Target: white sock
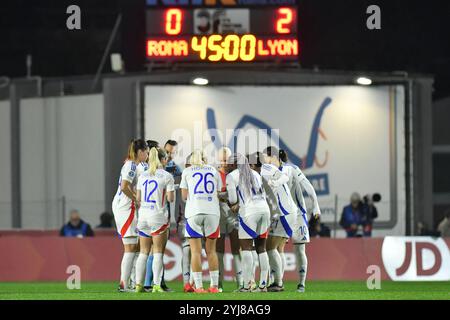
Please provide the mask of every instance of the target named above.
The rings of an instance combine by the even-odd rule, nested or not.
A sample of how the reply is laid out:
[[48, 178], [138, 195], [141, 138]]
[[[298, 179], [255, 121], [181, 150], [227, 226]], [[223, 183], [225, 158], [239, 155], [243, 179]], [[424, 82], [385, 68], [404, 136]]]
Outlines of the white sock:
[[182, 250], [183, 253], [182, 258], [182, 266], [183, 280], [184, 284], [190, 282], [191, 275], [190, 268], [190, 246], [184, 246]]
[[210, 271], [210, 279], [211, 281], [210, 286], [213, 287], [218, 287], [219, 279], [219, 270], [214, 270], [216, 271]]
[[241, 260], [241, 255], [239, 254], [234, 254], [233, 256], [233, 260], [234, 268], [236, 276], [236, 280], [238, 284], [239, 287], [242, 287], [243, 283], [242, 271]]
[[305, 283], [307, 272], [307, 267], [308, 263], [306, 253], [306, 248], [305, 244], [297, 244], [299, 245], [294, 245], [295, 252], [299, 274], [300, 284], [305, 287]]
[[260, 281], [259, 285], [261, 288], [267, 286], [268, 276], [269, 271], [270, 267], [269, 264], [269, 260], [267, 252], [259, 253], [260, 276]]
[[163, 271], [163, 253], [154, 253], [153, 256], [153, 262], [152, 266], [153, 272], [153, 280], [154, 284], [160, 286], [161, 284], [162, 275]]
[[258, 255], [255, 249], [251, 251], [253, 257], [252, 274], [252, 281], [256, 281], [255, 280], [256, 269], [258, 265]]
[[135, 255], [135, 252], [124, 252], [121, 264], [121, 277], [120, 279], [121, 283], [125, 286], [123, 287], [127, 289], [129, 281]]
[[192, 269], [190, 269], [190, 273], [189, 282], [192, 286], [194, 283], [194, 278]]
[[130, 281], [131, 285], [136, 284], [136, 266], [137, 260], [139, 256], [140, 253], [138, 252], [136, 252], [134, 257], [133, 264], [130, 276]]
[[219, 281], [222, 285], [223, 284], [224, 278], [224, 272], [225, 274], [224, 265], [224, 253], [220, 252], [217, 252], [218, 261], [219, 269]]
[[202, 277], [202, 272], [192, 272], [195, 285], [195, 287], [196, 289], [203, 288]]
[[281, 262], [281, 277], [283, 280], [284, 276], [284, 272], [286, 267], [286, 260], [284, 252], [279, 252], [282, 264]]
[[248, 289], [251, 281], [254, 279], [253, 270], [253, 256], [250, 250], [242, 250], [241, 254], [242, 258], [242, 269], [243, 283], [243, 287]]
[[144, 279], [146, 270], [146, 266], [147, 262], [148, 254], [141, 253], [138, 255], [138, 259], [137, 257], [135, 265], [136, 284], [143, 285], [144, 283]]
[[282, 275], [281, 273], [282, 263], [280, 255], [277, 249], [274, 249], [267, 252], [269, 260], [271, 270], [274, 272], [274, 283], [279, 286], [283, 285], [282, 284]]

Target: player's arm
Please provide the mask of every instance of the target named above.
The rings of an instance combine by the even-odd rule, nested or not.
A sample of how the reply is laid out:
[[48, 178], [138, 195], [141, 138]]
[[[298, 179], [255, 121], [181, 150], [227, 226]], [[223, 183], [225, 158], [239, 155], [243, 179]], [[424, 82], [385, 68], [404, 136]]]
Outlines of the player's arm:
[[238, 200], [237, 196], [236, 185], [231, 175], [227, 175], [226, 180], [226, 186], [228, 197], [228, 201], [230, 205], [230, 207], [236, 204], [237, 204]]
[[314, 188], [310, 182], [299, 168], [296, 168], [295, 173], [296, 173], [296, 177], [301, 186], [306, 192], [312, 201], [313, 203], [313, 214], [315, 218], [319, 217], [321, 213], [316, 192], [315, 192]]
[[131, 199], [136, 202], [136, 194], [134, 190], [133, 191], [132, 183], [136, 173], [135, 171], [131, 170], [131, 168], [123, 168], [125, 169], [122, 173], [121, 190], [125, 195]]
[[225, 194], [221, 192], [223, 185], [222, 180], [218, 171], [216, 170], [215, 169], [214, 176], [214, 177], [216, 181], [217, 189], [214, 193], [215, 193], [219, 200], [220, 201], [225, 197], [226, 199], [226, 192]]
[[174, 178], [172, 175], [168, 175], [168, 182], [166, 188], [167, 194], [166, 192], [166, 197], [168, 202], [173, 202], [175, 198], [175, 189]]
[[274, 166], [266, 164], [264, 164], [261, 169], [261, 173], [262, 177], [266, 179], [271, 187], [276, 188], [288, 182], [289, 181], [289, 177], [285, 174], [283, 173]]
[[141, 199], [141, 191], [140, 186], [141, 180], [139, 177], [138, 182], [136, 186], [136, 200], [135, 202], [138, 207], [140, 207]]
[[181, 182], [180, 183], [180, 188], [183, 202], [187, 200], [189, 195], [188, 192], [188, 186], [186, 178], [186, 170], [184, 170], [182, 174]]

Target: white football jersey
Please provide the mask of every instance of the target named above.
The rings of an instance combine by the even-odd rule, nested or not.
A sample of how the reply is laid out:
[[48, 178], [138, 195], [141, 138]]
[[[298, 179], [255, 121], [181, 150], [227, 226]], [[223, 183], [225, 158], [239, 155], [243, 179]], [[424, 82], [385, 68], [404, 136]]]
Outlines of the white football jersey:
[[136, 181], [138, 181], [139, 176], [147, 170], [148, 170], [149, 166], [150, 165], [146, 162], [142, 162], [138, 164], [136, 168]]
[[140, 202], [141, 208], [145, 208], [154, 211], [159, 214], [164, 214], [168, 208], [165, 204], [165, 200], [166, 192], [174, 191], [174, 180], [173, 176], [169, 173], [162, 169], [157, 169], [154, 175], [151, 175], [149, 171], [147, 170], [140, 175], [138, 179], [136, 188], [141, 195], [140, 197], [141, 201]]
[[136, 163], [130, 160], [126, 160], [122, 167], [118, 183], [118, 188], [113, 201], [113, 206], [118, 210], [124, 209], [125, 211], [131, 207], [132, 201], [129, 197], [125, 195], [121, 189], [121, 184], [123, 180], [127, 181], [134, 187], [136, 180], [136, 172], [137, 168]]
[[239, 212], [240, 216], [245, 217], [253, 214], [264, 213], [271, 213], [268, 205], [266, 199], [262, 184], [262, 178], [256, 171], [252, 170], [252, 172], [257, 184], [257, 190], [252, 190], [252, 196], [250, 197], [246, 196], [244, 192], [239, 189], [239, 171], [237, 168], [226, 176], [226, 184], [228, 195], [229, 202], [233, 204], [239, 201]]
[[301, 213], [306, 213], [306, 208], [303, 193], [300, 182], [304, 175], [302, 171], [296, 166], [292, 164], [282, 164], [281, 171], [286, 174], [289, 178], [288, 185], [293, 199], [298, 208], [303, 212]]
[[221, 190], [222, 186], [221, 179], [217, 170], [213, 167], [208, 165], [202, 166], [193, 166], [183, 169], [180, 185], [180, 189], [188, 189], [188, 198], [186, 202], [185, 213], [185, 218], [188, 219], [188, 218], [198, 214], [208, 214], [220, 216], [220, 211], [218, 195], [218, 190]]
[[283, 173], [278, 168], [271, 164], [263, 164], [261, 168], [261, 176], [268, 181], [273, 181], [275, 182], [283, 178], [283, 175], [286, 178], [284, 183], [280, 184], [272, 189], [277, 198], [277, 202], [279, 213], [284, 215], [289, 214], [297, 214], [298, 209], [292, 198], [288, 184], [289, 180], [289, 177]]

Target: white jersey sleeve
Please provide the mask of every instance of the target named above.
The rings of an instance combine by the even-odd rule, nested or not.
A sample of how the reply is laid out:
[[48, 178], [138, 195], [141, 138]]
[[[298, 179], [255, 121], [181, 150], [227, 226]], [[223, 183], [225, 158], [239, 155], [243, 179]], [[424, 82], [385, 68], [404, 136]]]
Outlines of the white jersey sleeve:
[[231, 173], [227, 175], [226, 180], [226, 185], [228, 196], [228, 201], [233, 205], [238, 202], [237, 189], [237, 185], [235, 180]]
[[313, 214], [317, 214], [319, 215], [321, 214], [317, 196], [313, 186], [303, 173], [300, 168], [296, 167], [293, 168], [295, 169], [296, 183], [297, 183], [301, 186], [300, 190], [304, 189], [312, 201], [313, 203]]
[[128, 183], [132, 183], [135, 181], [137, 168], [136, 164], [132, 161], [126, 161], [122, 168], [121, 173], [121, 180], [124, 180], [130, 182]]
[[261, 176], [267, 180], [271, 186], [275, 187], [275, 188], [283, 184], [288, 183], [289, 179], [289, 177], [285, 174], [284, 174], [272, 164], [263, 164], [261, 168]]
[[138, 164], [136, 168], [136, 179], [138, 179], [140, 175], [144, 173], [144, 172], [149, 169], [148, 168], [149, 166], [147, 162], [142, 162]]
[[166, 178], [166, 191], [169, 192], [174, 191], [175, 189], [175, 187], [174, 178], [172, 174], [165, 172], [167, 173]]
[[187, 168], [183, 170], [181, 179], [180, 186], [179, 184], [180, 189], [188, 189], [187, 179], [186, 178], [188, 170]]

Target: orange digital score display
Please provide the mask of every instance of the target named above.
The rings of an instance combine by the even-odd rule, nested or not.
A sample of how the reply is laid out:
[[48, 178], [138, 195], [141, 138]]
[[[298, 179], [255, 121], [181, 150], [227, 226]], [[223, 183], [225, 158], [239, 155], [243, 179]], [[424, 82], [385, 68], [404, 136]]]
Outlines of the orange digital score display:
[[[219, 30], [214, 30], [212, 23], [207, 25], [207, 9], [201, 13], [192, 8], [170, 8], [155, 10], [150, 10], [147, 14], [147, 29], [146, 56], [149, 61], [168, 61], [235, 62], [269, 61], [273, 60], [282, 61], [297, 61], [299, 53], [299, 46], [297, 36], [297, 7], [292, 7], [244, 9], [240, 8], [238, 14], [230, 11], [228, 21], [232, 21], [233, 15], [239, 17], [240, 29], [246, 31], [241, 33]], [[200, 17], [203, 18], [202, 25], [198, 26]], [[247, 12], [248, 21], [243, 18]], [[200, 27], [204, 27], [203, 32], [199, 32]], [[227, 8], [228, 11], [237, 10]], [[229, 25], [236, 26], [237, 23]]]

